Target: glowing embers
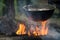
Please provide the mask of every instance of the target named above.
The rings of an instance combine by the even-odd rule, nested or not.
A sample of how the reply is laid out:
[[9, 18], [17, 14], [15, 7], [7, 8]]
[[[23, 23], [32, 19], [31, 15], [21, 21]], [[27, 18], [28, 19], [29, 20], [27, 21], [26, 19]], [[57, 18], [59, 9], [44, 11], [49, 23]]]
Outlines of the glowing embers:
[[21, 35], [28, 34], [30, 36], [34, 35], [32, 36], [38, 36], [43, 35], [41, 36], [46, 35], [47, 35], [48, 31], [48, 27], [46, 27], [46, 25], [47, 21], [41, 21], [41, 26], [37, 26], [39, 25], [35, 26], [31, 25], [28, 29], [29, 30], [26, 30], [26, 26], [23, 24], [19, 24], [19, 27], [16, 33], [17, 35]]

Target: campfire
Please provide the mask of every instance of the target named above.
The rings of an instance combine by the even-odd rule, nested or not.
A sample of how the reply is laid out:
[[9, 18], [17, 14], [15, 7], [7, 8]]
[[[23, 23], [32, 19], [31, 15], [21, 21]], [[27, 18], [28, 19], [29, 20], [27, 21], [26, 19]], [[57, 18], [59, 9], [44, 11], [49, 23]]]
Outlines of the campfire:
[[[49, 22], [47, 21], [52, 15], [54, 10], [54, 7], [52, 5], [44, 5], [42, 4], [42, 5], [31, 5], [27, 3], [27, 5], [24, 5], [24, 6], [22, 5], [23, 3], [25, 4], [24, 2], [21, 1], [21, 2], [20, 1], [17, 3], [19, 7], [18, 7], [18, 11], [16, 11], [17, 15], [15, 14], [15, 10], [16, 10], [14, 6], [14, 0], [12, 1], [12, 0], [9, 0], [9, 1], [5, 0], [3, 4], [7, 5], [3, 8], [3, 14], [4, 14], [4, 16], [1, 18], [1, 21], [0, 21], [0, 34], [3, 35], [4, 38], [0, 38], [1, 40], [4, 39], [6, 37], [6, 39], [5, 40], [9, 40], [9, 38], [12, 40], [44, 40], [42, 39], [42, 36], [46, 36], [48, 34], [48, 26], [47, 26], [47, 22]], [[38, 22], [38, 23], [36, 23], [36, 26], [35, 23], [32, 24], [29, 24], [31, 22], [29, 21], [30, 19], [27, 18], [32, 18], [32, 21], [34, 21], [34, 22]], [[15, 16], [18, 16], [18, 17], [16, 17], [16, 20], [15, 20]], [[21, 4], [21, 7], [19, 6], [19, 4]], [[24, 22], [27, 22], [28, 21], [28, 24], [27, 23], [24, 23]], [[28, 0], [26, 0], [28, 2]], [[18, 21], [20, 21], [19, 23]], [[21, 23], [23, 21], [23, 23]], [[18, 3], [20, 3], [18, 4]], [[7, 10], [9, 10], [7, 11]], [[5, 14], [7, 14], [5, 15]], [[26, 21], [26, 20], [28, 20]], [[22, 3], [22, 4], [21, 4]], [[21, 8], [21, 9], [20, 8]], [[5, 11], [6, 11], [6, 12]], [[24, 15], [23, 15], [24, 14]], [[18, 15], [19, 15], [19, 16]], [[18, 18], [19, 17], [19, 18]], [[18, 26], [17, 26], [18, 25]], [[9, 37], [9, 38], [8, 38]]]
[[51, 4], [50, 6], [48, 5], [42, 5], [38, 6], [34, 5], [27, 5], [26, 7], [26, 4], [23, 8], [26, 14], [26, 16], [28, 16], [27, 20], [28, 19], [31, 20], [28, 18], [32, 18], [30, 19], [35, 22], [39, 22], [40, 26], [37, 24], [38, 25], [33, 25], [33, 24], [29, 26], [28, 31], [27, 29], [26, 31], [27, 27], [24, 23], [19, 23], [19, 26], [17, 27], [19, 27], [17, 31], [16, 32], [17, 35], [23, 35], [27, 34], [29, 36], [33, 36], [31, 35], [36, 36], [43, 36], [48, 34], [48, 27], [46, 26], [47, 24], [47, 20], [52, 16], [54, 9], [54, 8]]
[[[17, 35], [23, 35], [27, 34], [29, 36], [33, 36], [31, 35], [36, 36], [43, 36], [48, 34], [48, 27], [46, 26], [47, 22], [48, 21], [42, 21], [41, 24], [41, 26], [35, 25], [37, 26], [32, 26], [31, 24], [31, 26], [28, 30], [27, 32], [26, 27], [24, 23], [19, 23], [18, 27], [19, 25], [19, 27], [17, 31], [16, 32]], [[35, 27], [35, 28], [34, 29], [34, 27]]]

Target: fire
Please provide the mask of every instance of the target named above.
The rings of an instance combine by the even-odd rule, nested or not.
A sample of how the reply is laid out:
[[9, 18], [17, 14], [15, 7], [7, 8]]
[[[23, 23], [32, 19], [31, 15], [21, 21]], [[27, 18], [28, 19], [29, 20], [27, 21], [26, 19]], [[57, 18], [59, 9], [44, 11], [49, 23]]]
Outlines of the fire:
[[42, 21], [41, 23], [41, 27], [40, 29], [37, 25], [33, 31], [33, 29], [32, 25], [30, 29], [29, 28], [27, 33], [26, 31], [26, 26], [23, 24], [19, 24], [19, 27], [16, 33], [18, 35], [28, 34], [30, 37], [31, 35], [38, 36], [43, 35], [47, 35], [48, 31], [48, 27], [46, 27], [46, 25], [47, 21]]
[[26, 34], [25, 28], [26, 29], [24, 24], [19, 24], [19, 27], [16, 33], [17, 35]]
[[47, 35], [48, 31], [48, 27], [46, 27], [46, 25], [47, 21], [43, 21], [45, 22], [41, 22], [42, 27], [41, 30], [41, 35]]

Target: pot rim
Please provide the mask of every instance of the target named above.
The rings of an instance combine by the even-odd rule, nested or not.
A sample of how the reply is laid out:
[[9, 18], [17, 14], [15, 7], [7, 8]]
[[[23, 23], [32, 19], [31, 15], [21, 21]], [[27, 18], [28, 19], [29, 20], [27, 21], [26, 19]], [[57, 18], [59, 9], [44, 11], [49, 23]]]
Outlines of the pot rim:
[[[51, 5], [42, 5], [38, 6], [34, 5], [26, 5], [22, 8], [26, 11], [43, 11], [54, 10], [55, 8], [55, 6]], [[42, 6], [42, 7], [41, 8], [41, 6]], [[45, 6], [45, 7], [44, 8], [44, 6]]]

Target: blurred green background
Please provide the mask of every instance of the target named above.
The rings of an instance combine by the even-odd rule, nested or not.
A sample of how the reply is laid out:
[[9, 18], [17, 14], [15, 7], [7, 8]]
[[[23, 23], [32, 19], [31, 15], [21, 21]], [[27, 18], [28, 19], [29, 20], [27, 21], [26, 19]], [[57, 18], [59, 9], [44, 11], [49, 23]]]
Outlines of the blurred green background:
[[0, 0], [0, 16], [2, 16], [2, 11], [3, 13], [2, 9], [4, 5], [5, 6], [3, 3], [3, 0]]

